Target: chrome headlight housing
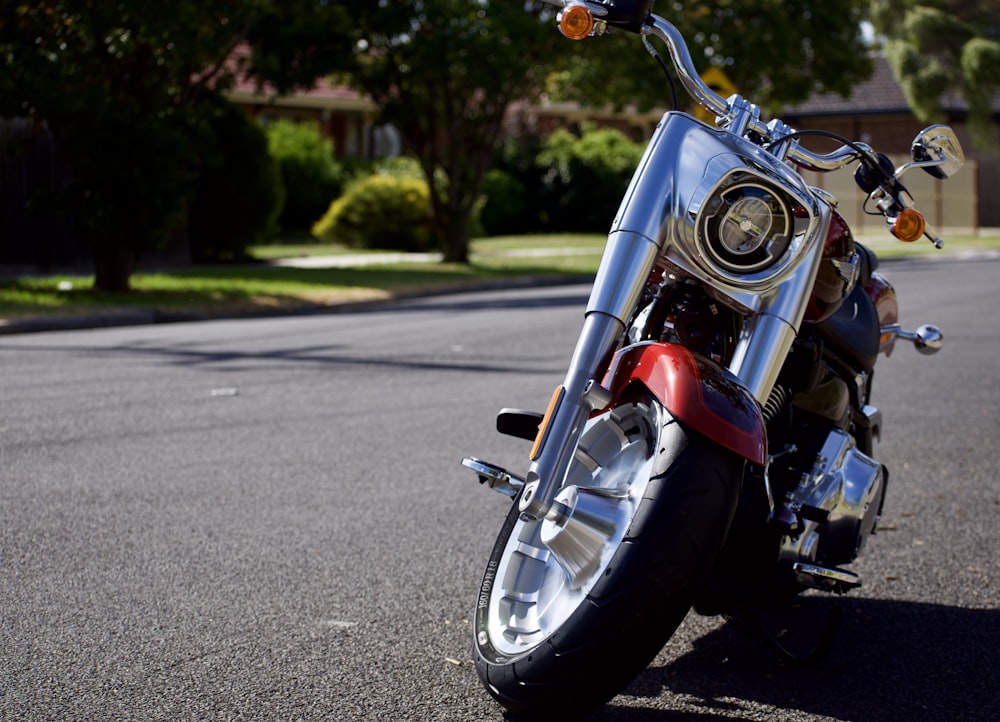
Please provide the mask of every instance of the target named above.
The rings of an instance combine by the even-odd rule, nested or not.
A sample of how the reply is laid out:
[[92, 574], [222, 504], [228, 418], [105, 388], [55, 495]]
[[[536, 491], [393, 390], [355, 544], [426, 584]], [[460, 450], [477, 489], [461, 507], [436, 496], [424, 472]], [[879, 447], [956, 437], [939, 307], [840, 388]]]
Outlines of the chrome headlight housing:
[[782, 272], [802, 240], [809, 226], [809, 213], [782, 187], [753, 172], [735, 170], [726, 174], [702, 196], [695, 213], [695, 232], [696, 244], [703, 263], [714, 270], [720, 277], [743, 282], [762, 281]]
[[761, 183], [749, 180], [720, 188], [703, 207], [698, 224], [698, 234], [709, 257], [723, 269], [737, 273], [754, 273], [770, 267], [788, 251], [794, 231], [792, 214], [788, 204], [781, 196]]
[[791, 207], [784, 193], [750, 174], [738, 173], [730, 176], [717, 186], [704, 202], [698, 214], [696, 233], [699, 245], [705, 257], [721, 270], [732, 274], [751, 275], [764, 271], [778, 263], [788, 252], [796, 235], [804, 230], [799, 228]]

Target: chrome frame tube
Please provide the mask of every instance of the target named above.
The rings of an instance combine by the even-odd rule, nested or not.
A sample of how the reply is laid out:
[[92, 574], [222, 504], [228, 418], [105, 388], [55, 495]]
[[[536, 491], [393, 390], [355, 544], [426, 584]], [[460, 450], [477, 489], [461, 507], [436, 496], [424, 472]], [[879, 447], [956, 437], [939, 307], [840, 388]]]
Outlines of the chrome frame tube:
[[718, 95], [702, 80], [691, 57], [689, 50], [682, 35], [673, 24], [658, 15], [651, 15], [648, 19], [648, 24], [643, 28], [644, 34], [652, 33], [666, 44], [679, 78], [685, 89], [707, 109], [721, 117], [729, 116], [731, 108], [729, 102]]
[[661, 249], [657, 243], [642, 233], [619, 230], [610, 234], [595, 280], [586, 312], [588, 315], [595, 312], [609, 315], [615, 318], [624, 326], [630, 319], [649, 276], [653, 269]]
[[552, 508], [554, 498], [562, 483], [585, 423], [601, 396], [590, 392], [592, 385], [601, 381], [656, 262], [660, 249], [657, 243], [643, 234], [626, 231], [615, 231], [610, 234], [591, 293], [586, 312], [584, 325], [563, 384], [565, 391], [563, 398], [549, 422], [544, 441], [536, 459], [530, 464], [519, 506], [522, 516], [537, 520], [546, 516]]

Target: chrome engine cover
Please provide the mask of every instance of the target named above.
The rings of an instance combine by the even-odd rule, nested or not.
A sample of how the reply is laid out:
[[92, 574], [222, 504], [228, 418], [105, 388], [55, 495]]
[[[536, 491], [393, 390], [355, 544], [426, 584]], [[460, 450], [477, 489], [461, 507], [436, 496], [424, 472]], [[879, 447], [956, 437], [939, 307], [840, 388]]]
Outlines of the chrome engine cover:
[[799, 520], [795, 532], [784, 539], [781, 550], [781, 560], [833, 566], [850, 563], [860, 554], [868, 538], [875, 530], [884, 499], [887, 474], [884, 466], [860, 451], [852, 437], [842, 430], [834, 429], [829, 433], [811, 469], [801, 476], [799, 484], [786, 498], [785, 510]]

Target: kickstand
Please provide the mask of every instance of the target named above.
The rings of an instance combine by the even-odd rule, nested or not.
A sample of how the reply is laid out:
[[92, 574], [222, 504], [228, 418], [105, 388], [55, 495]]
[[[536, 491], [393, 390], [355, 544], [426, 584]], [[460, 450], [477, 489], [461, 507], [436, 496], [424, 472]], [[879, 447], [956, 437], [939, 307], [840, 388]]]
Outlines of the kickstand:
[[725, 616], [742, 629], [766, 644], [785, 661], [798, 666], [813, 666], [824, 660], [831, 650], [834, 638], [843, 619], [843, 610], [839, 607], [833, 607], [828, 614], [826, 621], [812, 650], [804, 654], [796, 654], [783, 645], [761, 622], [748, 611], [730, 614]]

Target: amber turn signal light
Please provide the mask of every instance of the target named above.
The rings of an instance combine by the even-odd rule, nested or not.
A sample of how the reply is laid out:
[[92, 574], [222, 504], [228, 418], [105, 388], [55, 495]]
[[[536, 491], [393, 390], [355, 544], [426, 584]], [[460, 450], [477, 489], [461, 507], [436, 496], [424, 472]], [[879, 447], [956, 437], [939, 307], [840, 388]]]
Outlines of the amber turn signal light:
[[563, 35], [572, 40], [582, 40], [590, 36], [594, 29], [595, 21], [592, 12], [586, 7], [582, 5], [568, 5], [560, 14], [558, 20], [559, 28]]
[[900, 240], [906, 242], [912, 242], [917, 240], [924, 234], [925, 228], [925, 222], [921, 213], [913, 209], [904, 209], [895, 220], [890, 230], [893, 235]]
[[565, 388], [561, 384], [555, 391], [542, 421], [539, 426], [538, 432], [529, 456], [530, 460], [535, 461], [540, 454], [543, 445], [547, 436], [548, 428], [550, 422], [557, 409], [560, 404], [565, 393]]

